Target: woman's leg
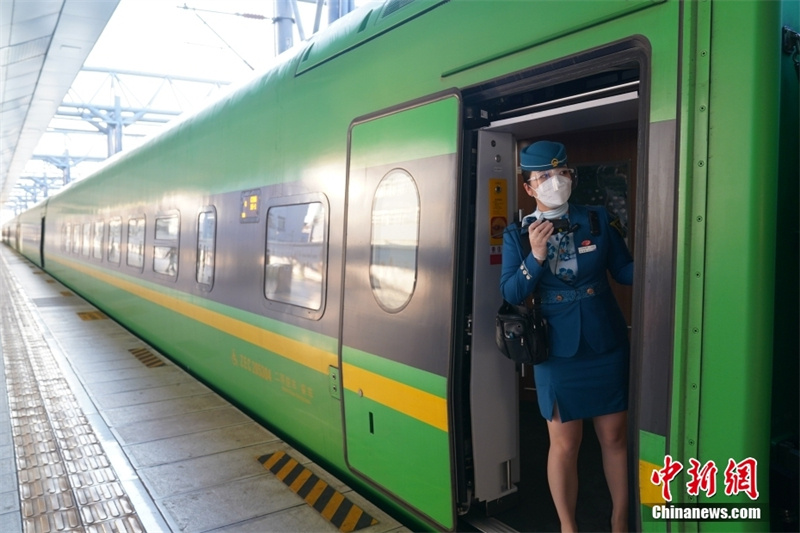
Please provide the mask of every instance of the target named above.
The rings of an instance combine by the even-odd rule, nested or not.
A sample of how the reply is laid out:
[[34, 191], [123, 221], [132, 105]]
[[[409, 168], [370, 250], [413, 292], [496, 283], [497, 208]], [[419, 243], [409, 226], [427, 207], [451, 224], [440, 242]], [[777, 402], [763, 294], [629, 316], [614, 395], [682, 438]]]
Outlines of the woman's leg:
[[612, 499], [613, 507], [611, 524], [613, 532], [628, 531], [628, 485], [627, 462], [627, 411], [623, 411], [593, 418], [596, 433], [601, 446], [603, 465], [606, 479]]
[[561, 422], [557, 406], [554, 406], [553, 421], [548, 421], [548, 428], [550, 440], [547, 469], [551, 494], [560, 520], [562, 532], [568, 532], [577, 531], [576, 510], [578, 487], [577, 458], [582, 438], [583, 420], [575, 420], [564, 423]]

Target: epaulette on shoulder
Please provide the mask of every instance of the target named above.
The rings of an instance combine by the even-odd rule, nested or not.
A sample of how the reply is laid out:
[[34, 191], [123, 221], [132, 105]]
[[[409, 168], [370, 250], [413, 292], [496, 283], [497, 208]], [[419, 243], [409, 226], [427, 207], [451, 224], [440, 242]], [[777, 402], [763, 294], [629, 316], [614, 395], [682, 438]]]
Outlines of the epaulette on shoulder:
[[613, 228], [624, 238], [626, 233], [624, 228], [619, 217], [615, 216], [609, 221], [609, 225]]

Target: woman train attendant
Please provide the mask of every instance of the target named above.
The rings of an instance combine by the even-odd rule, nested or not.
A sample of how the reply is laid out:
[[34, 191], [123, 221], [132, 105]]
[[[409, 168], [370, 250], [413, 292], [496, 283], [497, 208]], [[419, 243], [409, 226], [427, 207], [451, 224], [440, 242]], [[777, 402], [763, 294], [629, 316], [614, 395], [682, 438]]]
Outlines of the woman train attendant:
[[[577, 531], [575, 516], [578, 490], [577, 459], [582, 437], [583, 419], [591, 418], [601, 445], [603, 466], [613, 503], [611, 531], [627, 531], [628, 500], [627, 479], [627, 421], [629, 344], [625, 320], [607, 281], [607, 270], [618, 283], [631, 285], [633, 278], [633, 262], [623, 239], [604, 208], [568, 204], [575, 176], [574, 171], [567, 167], [567, 155], [563, 144], [540, 140], [520, 152], [525, 192], [536, 200], [537, 209], [521, 220], [521, 228], [505, 232], [501, 284], [502, 295], [509, 303], [520, 304], [537, 290], [542, 303], [542, 311], [549, 324], [550, 358], [535, 367], [535, 382], [541, 414], [547, 421], [550, 440], [547, 469], [549, 485], [563, 531]], [[522, 238], [529, 240], [531, 251], [526, 256], [522, 246]]]

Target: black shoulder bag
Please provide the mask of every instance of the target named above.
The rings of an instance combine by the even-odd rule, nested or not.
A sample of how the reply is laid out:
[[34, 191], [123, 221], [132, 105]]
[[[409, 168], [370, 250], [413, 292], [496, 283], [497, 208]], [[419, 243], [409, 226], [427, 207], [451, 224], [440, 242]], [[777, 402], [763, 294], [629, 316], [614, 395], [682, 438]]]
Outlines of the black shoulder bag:
[[[496, 316], [496, 343], [501, 353], [516, 363], [536, 365], [547, 360], [549, 350], [547, 328], [547, 322], [542, 315], [538, 295], [534, 292], [533, 305], [530, 309], [525, 305], [513, 305], [504, 300]], [[523, 258], [530, 252], [530, 244], [528, 239], [521, 238]]]

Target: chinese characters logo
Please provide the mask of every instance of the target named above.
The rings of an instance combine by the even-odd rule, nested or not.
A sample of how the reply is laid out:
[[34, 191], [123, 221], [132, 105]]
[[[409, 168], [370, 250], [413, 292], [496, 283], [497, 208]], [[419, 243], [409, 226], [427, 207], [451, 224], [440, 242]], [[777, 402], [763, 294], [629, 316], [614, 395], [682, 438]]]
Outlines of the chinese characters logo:
[[[729, 496], [744, 493], [752, 500], [756, 500], [759, 495], [757, 487], [757, 461], [751, 456], [737, 463], [734, 459], [729, 459], [724, 472], [724, 493]], [[690, 458], [690, 466], [686, 471], [690, 478], [686, 486], [689, 495], [698, 496], [702, 492], [709, 497], [717, 493], [717, 475], [718, 469], [714, 461], [709, 461], [704, 464], [694, 458]], [[663, 499], [667, 502], [672, 501], [672, 494], [670, 488], [670, 484], [684, 468], [683, 464], [673, 459], [670, 455], [666, 455], [663, 468], [652, 471], [650, 480], [656, 487], [660, 485]]]

